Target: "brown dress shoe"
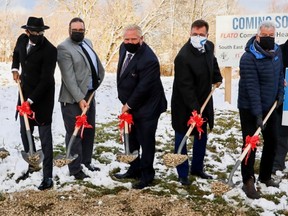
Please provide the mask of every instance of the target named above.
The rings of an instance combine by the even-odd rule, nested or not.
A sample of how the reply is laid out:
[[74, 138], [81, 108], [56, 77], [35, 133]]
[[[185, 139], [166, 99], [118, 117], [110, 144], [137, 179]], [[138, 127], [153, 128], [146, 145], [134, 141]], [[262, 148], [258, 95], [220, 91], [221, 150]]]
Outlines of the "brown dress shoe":
[[254, 181], [251, 177], [246, 183], [245, 182], [242, 188], [248, 198], [255, 199], [259, 199], [260, 197], [260, 195], [258, 191], [257, 192], [254, 185]]

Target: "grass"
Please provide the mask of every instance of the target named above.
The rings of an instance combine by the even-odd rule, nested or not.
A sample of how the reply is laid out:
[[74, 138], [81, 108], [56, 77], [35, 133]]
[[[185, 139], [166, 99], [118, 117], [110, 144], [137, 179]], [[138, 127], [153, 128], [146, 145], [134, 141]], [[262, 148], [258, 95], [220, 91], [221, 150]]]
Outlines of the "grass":
[[[257, 215], [264, 210], [259, 207], [250, 208], [246, 203], [244, 199], [239, 196], [229, 197], [229, 202], [221, 196], [215, 196], [211, 199], [211, 190], [209, 189], [213, 181], [200, 181], [193, 176], [188, 177], [193, 184], [190, 186], [182, 186], [178, 181], [178, 177], [176, 172], [169, 172], [169, 169], [160, 169], [156, 166], [161, 164], [163, 155], [174, 150], [174, 130], [165, 129], [165, 131], [156, 137], [156, 150], [157, 156], [155, 162], [155, 168], [156, 172], [160, 178], [156, 178], [153, 182], [153, 186], [143, 190], [143, 193], [152, 194], [161, 197], [176, 197], [179, 199], [185, 199], [191, 201], [193, 210], [199, 214], [212, 215], [245, 215], [252, 216]], [[241, 135], [239, 117], [237, 112], [225, 110], [225, 113], [215, 113], [215, 127], [208, 137], [207, 152], [209, 152], [209, 159], [206, 156], [205, 160], [211, 160], [221, 163], [226, 154], [235, 155], [240, 155], [242, 144], [242, 139]], [[110, 158], [105, 156], [105, 153], [116, 154], [123, 150], [123, 146], [120, 142], [120, 134], [118, 126], [118, 120], [105, 123], [96, 123], [96, 135], [95, 140], [96, 146], [93, 154], [93, 158], [103, 164], [109, 164], [113, 162]], [[97, 197], [109, 194], [115, 195], [122, 191], [128, 191], [126, 187], [119, 186], [112, 188], [108, 188], [94, 185], [88, 181], [78, 181], [61, 184], [59, 180], [55, 176], [55, 182], [60, 188], [66, 185], [75, 184], [80, 185], [86, 188], [84, 192], [87, 197]], [[217, 166], [212, 163], [207, 163], [205, 169], [215, 176], [217, 176], [217, 180], [226, 180], [234, 165], [227, 165], [226, 170], [219, 170]], [[262, 197], [279, 205], [280, 199], [287, 194], [283, 192], [271, 195], [266, 194]], [[54, 146], [54, 156], [61, 154], [65, 154], [66, 151], [64, 143], [59, 145]], [[191, 150], [193, 147], [193, 137], [189, 137], [187, 144], [189, 157], [191, 160]], [[255, 165], [255, 173], [258, 173], [260, 160], [256, 158]], [[120, 171], [119, 167], [110, 171], [111, 179], [115, 173]], [[288, 215], [288, 211], [277, 211], [277, 214]], [[130, 180], [122, 180], [119, 182], [130, 182]], [[0, 201], [3, 201], [3, 197], [0, 193]], [[156, 209], [153, 214], [160, 214]], [[107, 142], [112, 142], [112, 145], [107, 145]], [[43, 206], [44, 209], [51, 207], [49, 206]], [[129, 205], [127, 202], [122, 205]]]
[[[154, 187], [149, 187], [142, 192], [161, 196], [176, 196], [180, 199], [186, 199], [194, 202], [193, 210], [197, 212], [206, 213], [205, 209], [209, 209], [209, 215], [245, 215], [252, 216], [257, 215], [264, 210], [261, 208], [252, 208], [246, 205], [243, 200], [237, 196], [231, 198], [239, 206], [234, 206], [229, 203], [221, 196], [215, 196], [212, 200], [207, 198], [211, 195], [211, 191], [207, 190], [207, 186], [211, 183], [201, 183], [197, 181], [195, 177], [191, 176], [189, 178], [194, 183], [190, 186], [182, 186], [177, 182], [178, 178], [176, 174], [169, 174], [165, 171], [156, 169], [156, 172], [160, 173], [161, 178], [157, 178], [153, 182]], [[238, 113], [234, 111], [225, 111], [225, 113], [215, 113], [215, 127], [211, 133], [212, 137], [208, 139], [207, 151], [211, 154], [211, 159], [220, 163], [226, 154], [238, 154], [242, 147], [242, 138], [240, 129], [240, 125]], [[118, 144], [120, 135], [116, 120], [103, 124], [97, 124], [96, 139], [96, 143], [104, 143], [109, 140], [115, 141]], [[174, 132], [167, 129], [156, 138], [156, 148], [158, 163], [166, 152], [174, 152]], [[93, 158], [98, 160], [102, 163], [107, 164], [113, 162], [108, 159], [101, 157], [101, 153], [108, 152], [115, 154], [121, 150], [122, 146], [117, 147], [105, 145], [96, 145], [96, 149], [94, 153]], [[116, 187], [112, 189], [102, 188], [86, 182], [83, 185], [90, 189], [96, 189], [87, 193], [92, 196], [98, 196], [108, 194], [116, 194], [121, 191], [128, 189], [123, 187]], [[216, 175], [218, 180], [226, 180], [234, 165], [228, 165], [226, 171], [220, 171], [214, 166], [210, 164], [205, 167], [211, 174]], [[263, 197], [278, 204], [282, 194], [275, 195], [265, 195]], [[193, 137], [189, 137], [187, 144], [187, 148], [192, 149], [193, 141]], [[255, 166], [255, 172], [257, 173], [259, 169], [259, 159], [256, 159]], [[120, 169], [115, 169], [110, 172], [111, 177], [115, 173], [120, 171]], [[125, 180], [120, 182], [128, 182]]]

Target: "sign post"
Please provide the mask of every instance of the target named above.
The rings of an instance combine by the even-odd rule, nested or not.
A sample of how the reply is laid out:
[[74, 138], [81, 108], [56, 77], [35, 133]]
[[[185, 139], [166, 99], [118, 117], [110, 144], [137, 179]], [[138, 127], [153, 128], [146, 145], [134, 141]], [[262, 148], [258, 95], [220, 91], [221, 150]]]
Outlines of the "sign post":
[[232, 77], [232, 67], [226, 67], [223, 69], [223, 73], [225, 81], [225, 100], [223, 101], [230, 103], [231, 105], [231, 93], [232, 87], [231, 89]]

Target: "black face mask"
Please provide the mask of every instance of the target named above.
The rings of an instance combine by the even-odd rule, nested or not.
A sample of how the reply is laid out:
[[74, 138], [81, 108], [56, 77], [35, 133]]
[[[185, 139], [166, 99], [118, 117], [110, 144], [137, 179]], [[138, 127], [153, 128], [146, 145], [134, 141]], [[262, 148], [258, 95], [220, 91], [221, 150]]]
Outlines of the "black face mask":
[[42, 43], [44, 36], [42, 35], [34, 35], [30, 34], [29, 36], [29, 40], [33, 43], [35, 44], [39, 44]]
[[261, 46], [263, 50], [272, 50], [274, 49], [275, 39], [276, 38], [272, 37], [266, 36], [268, 37], [260, 37], [260, 43], [259, 41], [260, 48]]
[[71, 39], [76, 42], [80, 42], [83, 41], [84, 37], [84, 32], [72, 32], [70, 36]]
[[125, 44], [124, 42], [124, 46], [127, 51], [131, 53], [136, 53], [136, 52], [139, 48], [140, 47], [140, 43], [135, 44], [129, 43]]

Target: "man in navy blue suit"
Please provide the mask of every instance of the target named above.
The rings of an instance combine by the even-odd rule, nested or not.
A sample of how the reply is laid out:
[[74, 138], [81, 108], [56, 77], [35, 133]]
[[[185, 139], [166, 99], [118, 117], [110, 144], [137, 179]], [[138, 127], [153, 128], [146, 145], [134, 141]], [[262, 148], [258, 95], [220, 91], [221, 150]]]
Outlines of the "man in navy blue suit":
[[160, 114], [166, 110], [167, 106], [167, 101], [165, 97], [163, 86], [160, 79], [160, 69], [159, 62], [156, 56], [149, 46], [143, 41], [142, 31], [140, 27], [136, 25], [129, 25], [124, 30], [124, 34], [123, 35], [124, 41], [121, 45], [117, 73], [117, 83], [118, 97], [123, 105], [122, 108], [122, 113], [128, 112], [132, 114], [134, 123], [131, 128], [129, 139], [131, 153], [137, 150], [139, 151], [141, 145], [142, 154], [137, 157], [134, 161], [130, 163], [130, 167], [126, 173], [122, 174], [116, 173], [115, 177], [119, 179], [130, 178], [140, 178], [140, 181], [132, 186], [135, 189], [141, 189], [149, 185], [154, 180], [155, 172], [153, 165], [155, 150], [155, 135]]

